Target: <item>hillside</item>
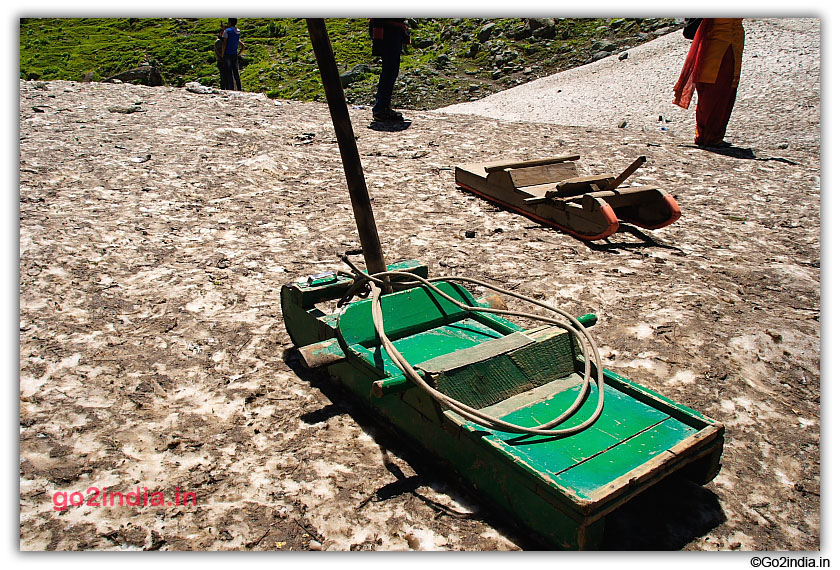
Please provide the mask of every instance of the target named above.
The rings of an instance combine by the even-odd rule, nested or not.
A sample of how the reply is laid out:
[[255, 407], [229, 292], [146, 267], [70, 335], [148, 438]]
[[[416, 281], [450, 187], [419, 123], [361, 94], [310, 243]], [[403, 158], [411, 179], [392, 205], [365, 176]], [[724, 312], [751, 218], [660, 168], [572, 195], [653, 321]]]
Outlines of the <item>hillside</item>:
[[[523, 18], [487, 19], [478, 18], [409, 19], [413, 44], [407, 48], [395, 94], [394, 106], [410, 109], [432, 109], [456, 103], [475, 100], [522, 83], [601, 59], [659, 36], [678, 27], [673, 18]], [[159, 18], [25, 18], [20, 21], [20, 79], [99, 81], [122, 77], [125, 82], [151, 83], [125, 73], [143, 66], [163, 84], [177, 87], [193, 80], [212, 87], [219, 83], [212, 47], [221, 19]], [[243, 90], [263, 93], [273, 98], [316, 101], [323, 93], [303, 18], [268, 19], [248, 18], [239, 20], [247, 50], [241, 59]], [[370, 105], [379, 73], [378, 61], [371, 55], [366, 18], [327, 19], [327, 25], [337, 60], [347, 82], [346, 93], [349, 103]]]

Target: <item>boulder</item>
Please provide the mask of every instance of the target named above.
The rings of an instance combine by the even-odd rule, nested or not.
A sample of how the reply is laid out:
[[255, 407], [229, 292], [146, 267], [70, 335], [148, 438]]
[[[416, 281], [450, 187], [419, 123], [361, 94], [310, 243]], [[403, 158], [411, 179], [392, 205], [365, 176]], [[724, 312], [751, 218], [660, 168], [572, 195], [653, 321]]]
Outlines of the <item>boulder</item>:
[[484, 42], [490, 39], [496, 26], [494, 22], [491, 22], [486, 24], [480, 28], [477, 34], [477, 38], [479, 42]]
[[549, 39], [553, 39], [556, 35], [556, 28], [554, 24], [552, 24], [533, 30], [533, 36], [536, 38]]
[[153, 87], [160, 86], [164, 84], [162, 77], [159, 71], [155, 66], [149, 64], [145, 64], [140, 66], [120, 73], [104, 80], [104, 82], [118, 82], [144, 85]]
[[419, 49], [424, 49], [430, 47], [434, 45], [434, 40], [427, 38], [418, 38], [416, 39], [412, 39], [412, 44], [411, 42], [412, 47]]
[[610, 52], [604, 51], [599, 51], [595, 53], [594, 53], [587, 62], [587, 63], [591, 63], [605, 58], [611, 55]]
[[371, 72], [371, 67], [366, 64], [358, 64], [348, 71], [344, 73], [340, 74], [340, 82], [344, 88], [355, 82], [362, 80], [366, 74]]
[[529, 27], [523, 26], [519, 26], [513, 30], [513, 39], [517, 40], [517, 41], [525, 39], [532, 35], [532, 31]]

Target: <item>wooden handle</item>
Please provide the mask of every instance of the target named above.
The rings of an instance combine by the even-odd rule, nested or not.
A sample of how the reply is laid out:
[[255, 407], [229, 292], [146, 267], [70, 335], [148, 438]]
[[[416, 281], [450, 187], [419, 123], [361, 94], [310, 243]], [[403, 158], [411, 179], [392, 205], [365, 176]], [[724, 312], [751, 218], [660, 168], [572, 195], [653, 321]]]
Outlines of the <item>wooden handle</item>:
[[646, 160], [646, 156], [640, 156], [611, 183], [607, 189], [611, 190], [615, 189], [621, 184], [643, 164]]

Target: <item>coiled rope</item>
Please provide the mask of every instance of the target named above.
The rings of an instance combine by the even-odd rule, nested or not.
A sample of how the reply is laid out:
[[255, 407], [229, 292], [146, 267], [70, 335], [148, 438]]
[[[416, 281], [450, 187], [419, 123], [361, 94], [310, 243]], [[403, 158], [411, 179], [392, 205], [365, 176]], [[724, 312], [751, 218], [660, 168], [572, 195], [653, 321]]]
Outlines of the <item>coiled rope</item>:
[[[341, 259], [351, 267], [356, 283], [350, 288], [354, 290], [362, 283], [369, 284], [372, 291], [371, 301], [373, 322], [378, 340], [394, 363], [414, 384], [439, 403], [447, 405], [466, 419], [488, 429], [513, 433], [558, 437], [570, 436], [586, 429], [597, 421], [604, 408], [604, 385], [603, 368], [597, 346], [592, 336], [575, 317], [559, 308], [479, 280], [465, 277], [454, 276], [426, 279], [409, 272], [389, 271], [368, 275], [357, 268], [345, 255]], [[419, 285], [432, 290], [464, 311], [489, 313], [533, 319], [559, 327], [569, 332], [578, 344], [584, 359], [584, 372], [579, 393], [574, 402], [561, 414], [549, 422], [533, 427], [517, 425], [488, 414], [452, 398], [431, 386], [402, 355], [385, 333], [384, 320], [381, 304], [382, 289], [386, 284], [398, 287]], [[562, 316], [564, 320], [557, 319], [540, 315], [487, 307], [475, 307], [465, 304], [449, 295], [434, 285], [436, 281], [457, 281], [472, 284], [531, 303]], [[554, 429], [579, 411], [589, 394], [593, 361], [595, 366], [598, 401], [595, 411], [585, 421], [570, 427]]]

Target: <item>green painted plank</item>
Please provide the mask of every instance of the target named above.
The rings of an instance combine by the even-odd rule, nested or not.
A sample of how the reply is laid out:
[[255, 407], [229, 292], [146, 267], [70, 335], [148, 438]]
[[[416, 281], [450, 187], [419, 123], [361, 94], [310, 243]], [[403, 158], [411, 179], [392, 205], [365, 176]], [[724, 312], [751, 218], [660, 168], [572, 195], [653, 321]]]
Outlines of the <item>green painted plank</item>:
[[634, 397], [660, 409], [667, 408], [669, 414], [679, 418], [683, 422], [687, 423], [699, 431], [715, 422], [699, 412], [676, 402], [650, 389], [635, 383], [609, 370], [604, 370], [605, 379], [618, 389]]
[[557, 475], [564, 486], [574, 488], [581, 492], [591, 493], [638, 467], [693, 435], [696, 430], [674, 418], [669, 418], [650, 429], [562, 472]]
[[[468, 366], [450, 370], [438, 377], [438, 390], [471, 407], [480, 408], [491, 406], [537, 387], [568, 376], [575, 371], [575, 357], [569, 333], [563, 333], [499, 354], [492, 358], [473, 362]], [[467, 353], [478, 350], [484, 346], [490, 347], [500, 343], [500, 339], [463, 352]], [[508, 339], [516, 337], [518, 333], [514, 333], [503, 338]], [[456, 360], [457, 353], [449, 357]], [[526, 335], [519, 335], [526, 339]]]
[[454, 352], [441, 355], [415, 365], [418, 368], [426, 372], [435, 374], [450, 371], [490, 359], [494, 357], [523, 347], [535, 341], [522, 333], [517, 332], [498, 338], [483, 342], [473, 347]]
[[575, 371], [576, 357], [578, 350], [574, 341], [569, 333], [565, 331], [561, 333], [537, 343], [512, 352], [510, 356], [513, 361], [535, 385], [544, 384], [558, 378], [567, 376]]
[[442, 374], [437, 379], [438, 389], [445, 394], [473, 408], [484, 408], [516, 395], [524, 389], [528, 389], [534, 387], [528, 383], [532, 380], [514, 363], [508, 355], [501, 355], [487, 361], [477, 363], [462, 369]]
[[421, 332], [394, 341], [394, 345], [410, 363], [415, 364], [446, 354], [475, 346], [489, 340], [500, 338], [502, 334], [481, 323], [469, 318]]
[[[433, 291], [419, 287], [382, 296], [382, 311], [386, 334], [393, 342], [408, 335], [462, 319], [466, 316], [466, 312]], [[367, 346], [372, 346], [377, 343], [371, 312], [371, 299], [350, 304], [339, 319], [340, 334], [347, 344], [361, 344]], [[452, 297], [469, 304], [476, 304], [471, 296], [464, 288], [448, 283], [439, 283], [438, 288]]]
[[[465, 319], [447, 325], [424, 331], [393, 341], [396, 347], [411, 364], [420, 363], [439, 356], [475, 346], [489, 340], [500, 338], [502, 334], [483, 324], [470, 319]], [[384, 350], [378, 345], [371, 348], [366, 348], [359, 345], [353, 345], [359, 355], [376, 368], [394, 376], [402, 374]]]
[[[490, 437], [499, 441], [509, 452], [530, 463], [537, 469], [546, 473], [556, 473], [568, 468], [656, 424], [669, 417], [663, 412], [648, 406], [609, 386], [605, 386], [605, 404], [603, 412], [593, 426], [578, 434], [562, 438], [553, 438], [537, 436], [523, 436], [494, 430]], [[534, 426], [550, 421], [569, 407], [578, 394], [580, 387], [576, 385], [550, 398], [507, 414], [502, 419], [519, 425]], [[597, 391], [592, 389], [583, 407], [562, 426], [569, 427], [586, 420], [593, 412], [597, 404]]]

